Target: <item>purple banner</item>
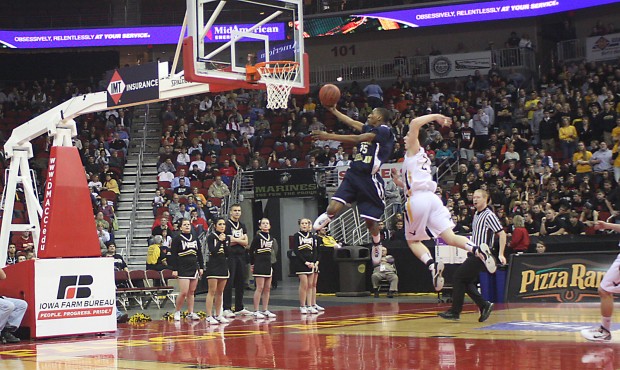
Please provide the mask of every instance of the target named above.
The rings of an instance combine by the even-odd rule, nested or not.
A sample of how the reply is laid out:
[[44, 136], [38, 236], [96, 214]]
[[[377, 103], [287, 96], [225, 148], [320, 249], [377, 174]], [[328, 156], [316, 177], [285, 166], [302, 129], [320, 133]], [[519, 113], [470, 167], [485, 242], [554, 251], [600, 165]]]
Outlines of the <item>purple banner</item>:
[[515, 0], [505, 0], [488, 2], [413, 9], [375, 13], [362, 14], [358, 16], [389, 20], [415, 27], [420, 27], [497, 20], [537, 16], [608, 4], [618, 3], [618, 0], [561, 0], [539, 1]]
[[[0, 47], [22, 49], [59, 48], [121, 46], [169, 44], [176, 44], [181, 30], [181, 26], [164, 26], [158, 27], [109, 28], [91, 29], [55, 30], [39, 30], [35, 31], [21, 30], [0, 30]], [[230, 33], [233, 29], [246, 31], [254, 24], [239, 24], [237, 25], [214, 25], [205, 38], [205, 43], [211, 43], [224, 42], [230, 39]], [[270, 36], [270, 41], [280, 41], [285, 40], [285, 28], [284, 23], [269, 23], [259, 28], [256, 33]]]

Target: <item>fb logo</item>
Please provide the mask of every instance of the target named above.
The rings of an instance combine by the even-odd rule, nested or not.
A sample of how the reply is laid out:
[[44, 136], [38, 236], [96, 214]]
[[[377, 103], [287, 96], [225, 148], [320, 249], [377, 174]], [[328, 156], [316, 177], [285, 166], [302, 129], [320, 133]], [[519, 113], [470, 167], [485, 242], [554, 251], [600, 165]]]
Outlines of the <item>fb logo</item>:
[[80, 275], [78, 276], [61, 276], [60, 278], [58, 291], [57, 295], [57, 299], [65, 299], [88, 298], [91, 294], [91, 289], [87, 286], [90, 286], [93, 282], [93, 277], [89, 275]]

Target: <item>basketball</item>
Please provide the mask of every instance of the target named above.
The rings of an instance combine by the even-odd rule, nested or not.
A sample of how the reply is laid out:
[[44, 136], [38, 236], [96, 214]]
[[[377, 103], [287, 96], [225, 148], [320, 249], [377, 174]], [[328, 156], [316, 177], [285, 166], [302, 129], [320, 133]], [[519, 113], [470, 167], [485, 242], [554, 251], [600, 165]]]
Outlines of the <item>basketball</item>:
[[326, 84], [320, 89], [319, 94], [319, 99], [322, 105], [326, 107], [330, 107], [336, 105], [340, 99], [341, 93], [338, 87], [332, 84]]

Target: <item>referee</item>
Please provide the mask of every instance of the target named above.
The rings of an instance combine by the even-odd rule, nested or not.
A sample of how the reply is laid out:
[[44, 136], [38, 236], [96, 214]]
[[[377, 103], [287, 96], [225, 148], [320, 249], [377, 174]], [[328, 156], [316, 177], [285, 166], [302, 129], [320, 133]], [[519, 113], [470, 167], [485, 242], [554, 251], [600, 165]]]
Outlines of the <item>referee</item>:
[[[479, 322], [484, 322], [490, 315], [494, 304], [484, 300], [478, 291], [476, 283], [478, 279], [479, 273], [486, 270], [484, 262], [470, 252], [467, 259], [457, 269], [454, 274], [453, 281], [452, 305], [451, 309], [439, 314], [440, 317], [449, 320], [459, 320], [463, 305], [465, 292], [467, 293], [480, 309], [480, 313]], [[486, 244], [493, 247], [494, 238], [496, 234], [499, 238], [499, 259], [502, 264], [506, 264], [506, 260], [504, 256], [504, 252], [506, 244], [506, 235], [498, 218], [488, 206], [488, 201], [489, 195], [485, 190], [479, 189], [474, 192], [473, 198], [473, 202], [476, 212], [473, 219], [471, 240], [474, 244], [479, 245]]]

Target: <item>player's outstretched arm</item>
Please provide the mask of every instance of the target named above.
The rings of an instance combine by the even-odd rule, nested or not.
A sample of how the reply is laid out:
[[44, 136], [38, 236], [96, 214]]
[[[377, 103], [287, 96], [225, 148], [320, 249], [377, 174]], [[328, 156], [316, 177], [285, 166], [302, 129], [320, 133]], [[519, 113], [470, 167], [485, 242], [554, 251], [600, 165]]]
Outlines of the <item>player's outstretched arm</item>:
[[420, 128], [429, 123], [433, 121], [437, 122], [443, 126], [450, 126], [452, 122], [451, 118], [445, 116], [440, 114], [430, 114], [422, 116], [416, 118], [409, 123], [410, 127], [408, 134], [407, 134], [410, 140], [408, 151], [407, 151], [409, 155], [413, 155], [419, 151], [420, 145], [418, 138]]
[[425, 125], [433, 121], [435, 121], [442, 126], [451, 126], [452, 122], [452, 119], [448, 117], [441, 114], [430, 114], [422, 116], [416, 118], [410, 122], [410, 129], [416, 129], [418, 130]]
[[609, 223], [604, 221], [598, 221], [596, 225], [595, 224], [595, 229], [599, 230], [603, 230], [607, 229], [608, 230], [612, 230], [616, 232], [620, 232], [620, 224]]
[[361, 132], [363, 127], [362, 123], [355, 120], [344, 114], [337, 109], [336, 106], [331, 106], [333, 107], [328, 107], [328, 109], [331, 113], [335, 115], [338, 120], [344, 123], [354, 129]]
[[357, 144], [361, 142], [372, 142], [377, 134], [373, 133], [366, 133], [358, 135], [343, 135], [330, 133], [323, 131], [315, 130], [317, 131], [312, 131], [312, 136], [314, 140], [332, 140], [342, 142]]

